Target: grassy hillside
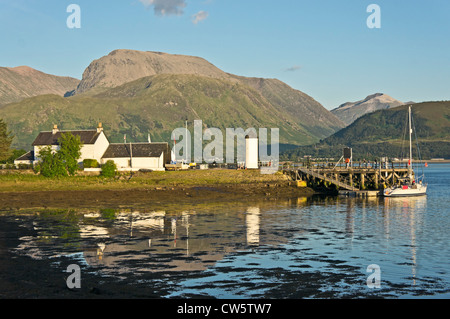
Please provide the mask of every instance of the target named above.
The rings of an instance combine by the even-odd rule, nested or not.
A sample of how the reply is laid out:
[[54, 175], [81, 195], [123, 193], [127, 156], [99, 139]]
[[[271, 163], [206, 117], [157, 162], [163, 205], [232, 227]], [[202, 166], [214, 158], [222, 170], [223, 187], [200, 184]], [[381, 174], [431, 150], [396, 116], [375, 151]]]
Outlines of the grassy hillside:
[[[170, 141], [170, 135], [173, 129], [183, 126], [187, 117], [192, 131], [192, 120], [202, 119], [205, 126], [221, 128], [280, 128], [280, 142], [286, 144], [304, 145], [312, 143], [332, 132], [332, 128], [324, 124], [325, 128], [318, 137], [319, 129], [312, 131], [311, 127], [297, 122], [293, 115], [295, 108], [288, 110], [272, 103], [257, 90], [242, 83], [194, 75], [178, 75], [163, 74], [143, 78], [112, 89], [102, 89], [66, 98], [55, 95], [45, 95], [27, 99], [23, 101], [0, 107], [0, 118], [4, 118], [15, 135], [13, 147], [29, 149], [32, 142], [40, 131], [49, 131], [55, 123], [62, 129], [82, 129], [95, 128], [101, 121], [111, 142], [122, 142], [124, 134], [127, 134], [127, 141], [144, 142], [150, 132], [153, 141]], [[320, 123], [312, 113], [310, 121], [319, 127]]]
[[283, 82], [275, 79], [250, 78], [238, 76], [232, 76], [241, 82], [257, 90], [270, 102], [279, 109], [287, 112], [290, 116], [286, 121], [292, 124], [296, 123], [307, 129], [310, 134], [321, 139], [329, 136], [347, 125], [334, 115], [323, 107], [320, 103], [301, 91], [295, 90]]
[[[342, 148], [348, 146], [353, 148], [354, 158], [372, 158], [382, 156], [398, 157], [407, 156], [409, 144], [407, 132], [407, 106], [402, 106], [397, 108], [378, 111], [361, 117], [351, 125], [341, 130], [317, 144], [301, 147], [283, 154], [283, 159], [295, 160], [306, 155], [321, 157], [334, 157], [339, 158], [342, 154]], [[430, 158], [439, 157], [450, 158], [450, 100], [441, 102], [426, 102], [413, 105], [412, 109], [415, 131], [413, 138], [413, 156], [418, 157], [415, 135], [419, 144], [420, 155], [424, 158]]]

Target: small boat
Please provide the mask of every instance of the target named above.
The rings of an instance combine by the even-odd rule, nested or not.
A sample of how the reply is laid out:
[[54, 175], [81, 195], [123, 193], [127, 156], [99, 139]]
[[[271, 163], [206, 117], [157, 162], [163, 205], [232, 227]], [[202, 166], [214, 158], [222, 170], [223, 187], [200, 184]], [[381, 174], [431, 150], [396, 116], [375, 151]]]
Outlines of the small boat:
[[413, 162], [412, 157], [412, 121], [411, 106], [409, 106], [409, 154], [408, 169], [409, 173], [407, 178], [401, 181], [400, 185], [393, 186], [384, 190], [383, 194], [387, 197], [393, 197], [416, 196], [421, 196], [426, 195], [427, 191], [427, 184], [423, 183], [423, 180], [416, 180], [412, 167]]

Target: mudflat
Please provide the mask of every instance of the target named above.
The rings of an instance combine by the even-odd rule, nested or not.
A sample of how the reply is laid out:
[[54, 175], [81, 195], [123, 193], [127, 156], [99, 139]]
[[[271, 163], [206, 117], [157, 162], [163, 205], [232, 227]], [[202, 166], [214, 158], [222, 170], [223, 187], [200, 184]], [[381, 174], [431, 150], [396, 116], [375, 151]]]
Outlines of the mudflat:
[[109, 190], [80, 190], [60, 191], [56, 190], [50, 191], [16, 192], [4, 192], [0, 193], [0, 209], [5, 210], [9, 209], [32, 208], [38, 207], [43, 208], [55, 208], [68, 207], [72, 208], [95, 207], [145, 206], [145, 205], [170, 203], [207, 202], [246, 200], [262, 199], [267, 200], [308, 196], [312, 195], [314, 192], [306, 188], [298, 188], [288, 185], [273, 185], [247, 184], [245, 185], [227, 185], [205, 186], [201, 185], [177, 187], [163, 187], [135, 189]]
[[104, 179], [93, 176], [79, 176], [60, 179], [46, 179], [40, 176], [29, 174], [21, 174], [13, 173], [0, 176], [0, 210], [24, 208], [71, 208], [96, 207], [145, 206], [156, 204], [195, 203], [244, 200], [273, 200], [277, 199], [310, 196], [316, 192], [308, 188], [299, 188], [283, 174], [263, 175], [256, 171], [218, 170], [182, 172], [163, 172], [144, 174], [140, 173], [129, 176], [119, 176], [114, 179]]

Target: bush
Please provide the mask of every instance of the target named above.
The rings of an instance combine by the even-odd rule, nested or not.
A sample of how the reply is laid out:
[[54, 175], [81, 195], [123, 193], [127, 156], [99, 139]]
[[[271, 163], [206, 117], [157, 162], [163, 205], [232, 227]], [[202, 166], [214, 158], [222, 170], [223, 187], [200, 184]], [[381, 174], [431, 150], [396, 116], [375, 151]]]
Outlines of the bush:
[[84, 159], [83, 162], [83, 167], [86, 168], [98, 168], [99, 166], [99, 164], [97, 160], [95, 159]]
[[101, 176], [106, 177], [113, 177], [116, 175], [117, 171], [117, 167], [114, 161], [110, 160], [103, 165], [102, 164], [102, 169]]

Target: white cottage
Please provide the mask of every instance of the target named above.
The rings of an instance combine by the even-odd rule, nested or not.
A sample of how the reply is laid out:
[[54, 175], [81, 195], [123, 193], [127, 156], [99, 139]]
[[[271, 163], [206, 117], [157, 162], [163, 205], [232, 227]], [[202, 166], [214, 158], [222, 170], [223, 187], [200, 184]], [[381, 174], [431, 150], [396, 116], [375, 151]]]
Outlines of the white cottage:
[[34, 156], [33, 164], [39, 161], [39, 154], [43, 147], [51, 146], [53, 150], [57, 151], [60, 147], [58, 141], [63, 133], [70, 133], [75, 136], [79, 136], [83, 145], [81, 149], [81, 156], [78, 162], [82, 163], [84, 159], [95, 159], [100, 163], [103, 155], [110, 144], [106, 136], [103, 131], [102, 125], [100, 122], [98, 128], [94, 130], [82, 130], [60, 131], [56, 125], [54, 127], [52, 131], [44, 132], [40, 133], [32, 144]]
[[146, 169], [156, 171], [165, 171], [165, 164], [170, 163], [170, 152], [168, 143], [130, 143], [128, 144], [110, 144], [104, 155], [103, 155], [101, 163], [104, 164], [110, 159], [116, 163], [118, 170], [135, 171]]
[[119, 170], [134, 171], [142, 169], [161, 171], [165, 171], [165, 165], [170, 163], [171, 159], [171, 155], [168, 143], [139, 143], [117, 144], [111, 144], [103, 131], [102, 125], [100, 122], [96, 130], [83, 130], [61, 131], [55, 125], [52, 131], [42, 132], [38, 135], [32, 145], [34, 150], [27, 153], [15, 160], [15, 165], [24, 164], [36, 164], [39, 160], [39, 154], [43, 147], [51, 146], [53, 150], [57, 151], [60, 147], [58, 141], [62, 133], [70, 133], [75, 136], [79, 136], [83, 145], [81, 149], [81, 156], [79, 160], [80, 165], [86, 159], [95, 159], [98, 163], [103, 164], [112, 159], [116, 164]]

